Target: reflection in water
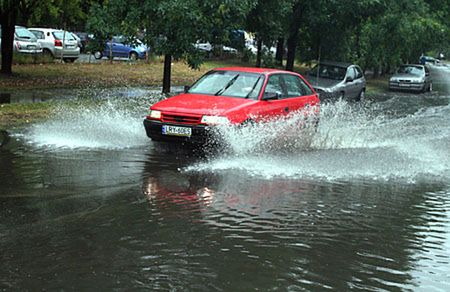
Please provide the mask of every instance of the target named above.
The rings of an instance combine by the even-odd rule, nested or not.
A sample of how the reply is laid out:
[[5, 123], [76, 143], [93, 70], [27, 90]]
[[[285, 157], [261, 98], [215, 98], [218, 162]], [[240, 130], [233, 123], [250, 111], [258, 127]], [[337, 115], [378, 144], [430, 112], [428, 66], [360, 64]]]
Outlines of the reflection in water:
[[[239, 267], [234, 267], [240, 272], [247, 272], [240, 266], [256, 261], [265, 265], [258, 267], [257, 283], [265, 283], [264, 277], [269, 277], [272, 283], [277, 282], [283, 287], [288, 286], [293, 289], [320, 289], [327, 288], [345, 290], [353, 288], [367, 290], [374, 289], [412, 288], [428, 281], [426, 275], [417, 276], [417, 258], [423, 259], [425, 250], [427, 260], [421, 264], [430, 269], [437, 257], [441, 262], [440, 266], [450, 264], [450, 256], [444, 254], [445, 248], [439, 235], [442, 229], [429, 226], [430, 220], [438, 220], [440, 226], [449, 226], [449, 218], [434, 214], [435, 205], [429, 203], [430, 197], [448, 195], [431, 193], [423, 196], [423, 190], [434, 187], [425, 185], [376, 184], [362, 182], [344, 183], [321, 183], [305, 180], [294, 180], [279, 178], [268, 180], [249, 177], [242, 173], [230, 171], [216, 175], [208, 173], [180, 173], [168, 171], [156, 172], [147, 167], [148, 174], [144, 179], [144, 191], [152, 207], [166, 218], [174, 217], [191, 222], [199, 228], [207, 228], [207, 233], [214, 239], [210, 243], [220, 255], [210, 255], [213, 259], [220, 256], [239, 258]], [[430, 244], [424, 246], [423, 230], [434, 239], [428, 239]], [[448, 287], [449, 283], [444, 281], [439, 285], [433, 282], [434, 287]], [[238, 282], [243, 276], [228, 271]], [[442, 279], [447, 274], [440, 270], [436, 278]], [[446, 208], [450, 207], [450, 199], [445, 197]], [[212, 247], [205, 247], [205, 252], [210, 251]], [[265, 289], [274, 288], [268, 284]]]

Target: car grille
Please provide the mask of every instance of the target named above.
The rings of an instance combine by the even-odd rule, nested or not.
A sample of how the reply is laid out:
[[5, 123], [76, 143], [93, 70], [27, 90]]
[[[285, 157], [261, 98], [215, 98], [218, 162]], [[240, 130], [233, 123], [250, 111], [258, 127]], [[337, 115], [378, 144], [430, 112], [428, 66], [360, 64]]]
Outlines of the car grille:
[[162, 113], [162, 121], [167, 123], [184, 124], [199, 124], [201, 120], [202, 116], [200, 115], [194, 115], [178, 114]]

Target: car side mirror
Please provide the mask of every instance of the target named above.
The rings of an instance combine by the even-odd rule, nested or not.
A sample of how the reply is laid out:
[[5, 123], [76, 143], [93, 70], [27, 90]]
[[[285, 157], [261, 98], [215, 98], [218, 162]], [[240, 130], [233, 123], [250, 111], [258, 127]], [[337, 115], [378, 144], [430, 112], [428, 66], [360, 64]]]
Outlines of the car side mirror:
[[263, 95], [262, 100], [267, 100], [265, 101], [272, 100], [276, 100], [280, 98], [278, 97], [282, 96], [278, 93], [276, 92], [265, 92]]
[[426, 76], [430, 76], [430, 73], [428, 72], [425, 73]]
[[190, 88], [190, 86], [186, 85], [184, 87], [184, 93], [188, 93], [188, 92]]
[[346, 77], [345, 81], [347, 82], [351, 82], [355, 80], [350, 76], [349, 76], [347, 77]]

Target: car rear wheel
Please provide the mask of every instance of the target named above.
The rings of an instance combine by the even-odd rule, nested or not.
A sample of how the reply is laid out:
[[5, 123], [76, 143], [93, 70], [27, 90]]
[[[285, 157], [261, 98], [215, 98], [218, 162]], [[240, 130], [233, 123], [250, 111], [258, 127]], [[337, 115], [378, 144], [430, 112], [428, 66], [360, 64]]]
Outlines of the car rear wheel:
[[94, 54], [95, 59], [100, 59], [104, 56], [103, 55], [100, 51], [96, 51]]
[[138, 58], [138, 56], [136, 52], [131, 52], [129, 56], [129, 59], [133, 61], [136, 61]]
[[54, 58], [54, 57], [52, 53], [49, 49], [43, 49], [43, 55], [47, 57]]

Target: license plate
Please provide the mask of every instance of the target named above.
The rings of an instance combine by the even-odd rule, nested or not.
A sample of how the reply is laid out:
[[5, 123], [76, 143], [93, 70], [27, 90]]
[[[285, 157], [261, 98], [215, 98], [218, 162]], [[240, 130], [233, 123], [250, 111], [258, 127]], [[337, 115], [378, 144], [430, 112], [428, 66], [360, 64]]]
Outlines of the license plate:
[[163, 125], [162, 128], [162, 134], [165, 135], [182, 136], [186, 137], [190, 137], [192, 134], [192, 129], [188, 127], [182, 127], [167, 125]]
[[66, 45], [66, 48], [73, 49], [71, 48], [75, 48], [75, 46], [73, 45]]
[[37, 47], [33, 45], [28, 45], [27, 48], [30, 49], [34, 49]]
[[399, 86], [402, 87], [410, 87], [410, 84], [404, 84], [400, 83]]

